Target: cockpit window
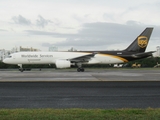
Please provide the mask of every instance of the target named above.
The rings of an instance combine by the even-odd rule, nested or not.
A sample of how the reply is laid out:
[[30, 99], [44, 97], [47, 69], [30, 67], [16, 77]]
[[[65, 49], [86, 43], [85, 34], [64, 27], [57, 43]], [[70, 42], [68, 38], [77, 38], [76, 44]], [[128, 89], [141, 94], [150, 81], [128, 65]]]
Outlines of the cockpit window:
[[12, 58], [11, 54], [10, 56], [9, 54], [8, 58]]

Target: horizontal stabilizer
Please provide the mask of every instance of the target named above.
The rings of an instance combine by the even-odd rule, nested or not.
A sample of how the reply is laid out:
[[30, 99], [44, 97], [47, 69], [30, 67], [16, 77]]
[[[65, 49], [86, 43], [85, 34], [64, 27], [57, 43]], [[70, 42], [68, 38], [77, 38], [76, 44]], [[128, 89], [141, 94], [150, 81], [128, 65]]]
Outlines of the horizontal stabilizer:
[[152, 52], [153, 53], [157, 51], [152, 51], [148, 52], [142, 53], [133, 54], [132, 57], [136, 58], [140, 58], [152, 56]]

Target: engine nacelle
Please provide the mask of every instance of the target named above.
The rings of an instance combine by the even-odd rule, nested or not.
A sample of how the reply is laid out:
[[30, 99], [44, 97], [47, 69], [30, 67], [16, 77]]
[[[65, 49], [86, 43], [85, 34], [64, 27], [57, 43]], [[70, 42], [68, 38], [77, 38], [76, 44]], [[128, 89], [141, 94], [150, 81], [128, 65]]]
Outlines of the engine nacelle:
[[66, 60], [56, 60], [55, 64], [57, 68], [67, 68], [71, 67], [71, 62]]

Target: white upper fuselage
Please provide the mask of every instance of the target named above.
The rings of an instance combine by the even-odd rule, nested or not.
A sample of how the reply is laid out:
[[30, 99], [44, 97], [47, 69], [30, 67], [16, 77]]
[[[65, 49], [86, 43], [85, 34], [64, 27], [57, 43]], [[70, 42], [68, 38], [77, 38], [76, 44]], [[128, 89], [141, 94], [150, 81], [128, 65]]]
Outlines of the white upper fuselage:
[[[3, 62], [9, 64], [55, 64], [56, 60], [68, 60], [79, 57], [86, 55], [92, 54], [90, 52], [86, 53], [88, 52], [17, 52], [19, 53], [14, 53], [9, 56], [9, 57], [4, 59]], [[105, 64], [120, 63], [127, 62], [126, 60], [119, 57], [113, 55], [101, 54], [96, 54], [94, 57], [89, 60], [90, 61], [85, 64], [93, 64], [98, 63]]]

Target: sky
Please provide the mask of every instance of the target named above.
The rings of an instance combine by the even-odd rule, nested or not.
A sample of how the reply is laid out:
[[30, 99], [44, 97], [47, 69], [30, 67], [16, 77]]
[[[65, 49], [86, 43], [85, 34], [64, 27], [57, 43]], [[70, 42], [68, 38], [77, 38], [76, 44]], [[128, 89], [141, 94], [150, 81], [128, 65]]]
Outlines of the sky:
[[49, 46], [54, 46], [58, 47], [58, 50], [67, 50], [72, 47], [78, 50], [120, 50], [124, 49], [129, 46], [134, 39], [147, 27], [154, 27], [154, 29], [147, 48], [147, 51], [156, 50], [156, 46], [160, 46], [160, 0], [94, 0], [0, 0], [0, 43], [1, 41], [0, 48], [1, 49], [11, 50], [12, 48], [21, 46], [30, 48], [31, 47], [39, 49], [43, 51], [48, 51]]

